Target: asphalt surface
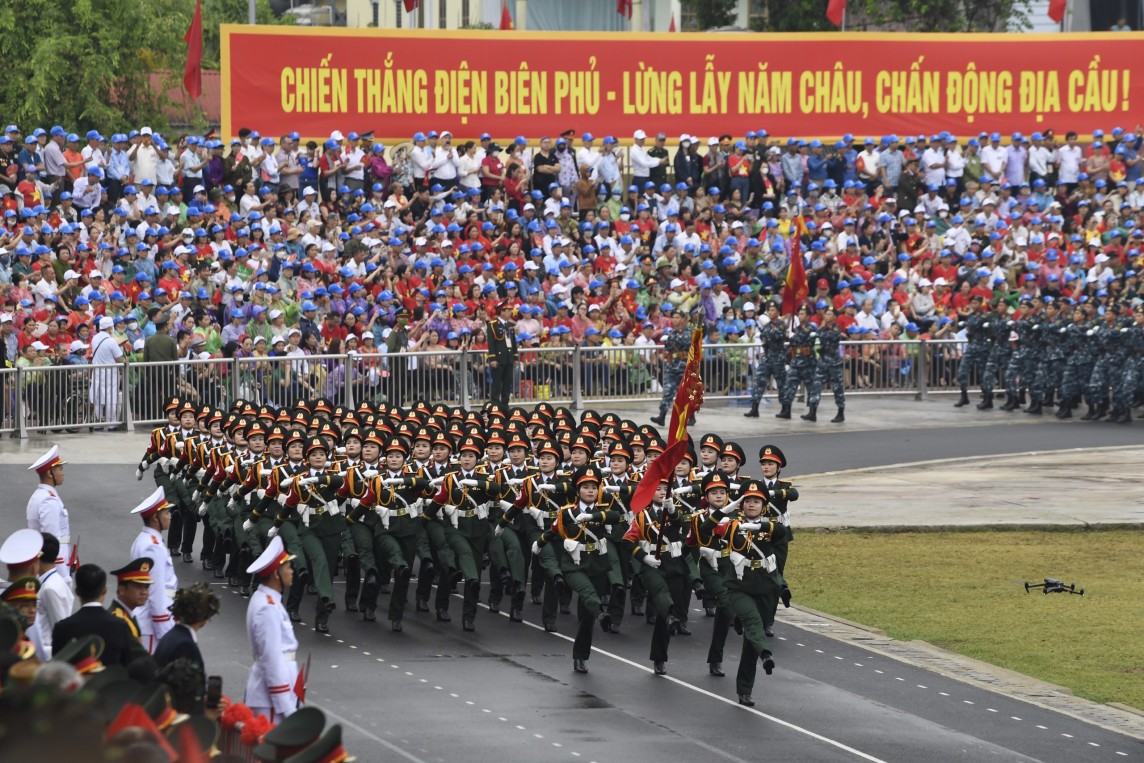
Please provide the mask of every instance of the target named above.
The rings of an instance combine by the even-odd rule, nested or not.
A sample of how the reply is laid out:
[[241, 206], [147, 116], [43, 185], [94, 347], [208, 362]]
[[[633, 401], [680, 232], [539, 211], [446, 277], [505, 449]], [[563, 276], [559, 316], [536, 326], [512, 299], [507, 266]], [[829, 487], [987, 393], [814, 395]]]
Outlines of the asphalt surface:
[[[526, 605], [524, 625], [481, 611], [475, 634], [462, 633], [457, 599], [451, 623], [437, 623], [430, 615], [408, 612], [403, 634], [390, 633], [384, 622], [366, 623], [340, 609], [331, 616], [331, 636], [316, 635], [309, 623], [297, 626], [301, 660], [311, 655], [310, 699], [345, 727], [347, 747], [362, 761], [650, 761], [654, 760], [801, 761], [1095, 761], [1144, 760], [1143, 742], [783, 623], [780, 610], [775, 675], [758, 674], [753, 710], [735, 704], [734, 676], [740, 643], [732, 631], [724, 660], [725, 678], [710, 677], [705, 666], [711, 623], [699, 610], [691, 613], [693, 636], [673, 638], [667, 677], [654, 677], [648, 657], [651, 628], [629, 614], [619, 635], [597, 633], [588, 676], [575, 675], [570, 668], [574, 616], [560, 616], [558, 635], [545, 633], [539, 626], [539, 607]], [[1141, 427], [1039, 423], [926, 430], [895, 430], [783, 436], [774, 440], [791, 460], [790, 475], [941, 458], [1144, 443]], [[128, 512], [154, 485], [132, 479], [133, 466], [72, 466], [62, 489], [83, 560], [114, 568], [124, 561], [139, 525]], [[246, 600], [220, 585], [223, 611], [199, 636], [211, 672], [224, 676], [224, 693], [240, 699], [251, 657], [244, 627]], [[1, 466], [0, 476], [13, 504], [4, 511], [7, 533], [23, 524], [23, 506], [33, 486], [24, 467]], [[196, 565], [176, 563], [182, 584], [211, 578]], [[769, 438], [740, 438], [749, 455]], [[307, 597], [302, 613], [312, 612], [313, 597]]]

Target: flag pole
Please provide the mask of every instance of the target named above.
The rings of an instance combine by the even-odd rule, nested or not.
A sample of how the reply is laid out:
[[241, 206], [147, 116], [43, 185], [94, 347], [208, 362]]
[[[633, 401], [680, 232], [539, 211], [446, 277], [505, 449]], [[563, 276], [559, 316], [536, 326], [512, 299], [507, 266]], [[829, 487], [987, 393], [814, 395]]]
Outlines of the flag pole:
[[848, 3], [843, 9], [843, 14], [841, 27], [840, 31], [844, 33], [846, 30], [846, 24], [848, 12]]

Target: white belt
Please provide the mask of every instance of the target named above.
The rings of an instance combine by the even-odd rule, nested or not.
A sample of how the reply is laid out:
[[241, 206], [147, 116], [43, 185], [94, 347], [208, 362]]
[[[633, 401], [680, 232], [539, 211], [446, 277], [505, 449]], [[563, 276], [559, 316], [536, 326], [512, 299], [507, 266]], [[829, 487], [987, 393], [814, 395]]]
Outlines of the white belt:
[[283, 659], [289, 662], [296, 662], [296, 651], [283, 652]]

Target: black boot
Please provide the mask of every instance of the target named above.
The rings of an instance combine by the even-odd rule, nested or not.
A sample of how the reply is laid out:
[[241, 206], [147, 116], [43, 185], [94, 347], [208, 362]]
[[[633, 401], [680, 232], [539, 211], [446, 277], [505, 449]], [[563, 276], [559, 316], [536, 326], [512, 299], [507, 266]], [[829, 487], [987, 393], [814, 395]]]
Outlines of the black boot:
[[1043, 414], [1043, 408], [1042, 403], [1035, 402], [1023, 411], [1028, 414], [1039, 415]]
[[364, 583], [362, 587], [360, 600], [363, 610], [376, 608], [379, 589], [379, 579], [376, 570], [370, 569], [366, 574]]
[[666, 675], [667, 671], [665, 662], [661, 661], [653, 661], [653, 670], [655, 675]]
[[781, 419], [791, 419], [791, 405], [782, 405], [780, 412], [775, 415], [776, 418]]
[[665, 425], [665, 416], [661, 413], [659, 416], [651, 417], [650, 420], [653, 423], [659, 426]]
[[1026, 404], [1026, 390], [1022, 388], [1019, 392], [1017, 402], [1018, 406], [1022, 406]]
[[810, 405], [807, 412], [801, 416], [802, 419], [811, 422], [817, 422], [817, 417], [816, 413], [817, 411], [817, 405]]
[[524, 622], [523, 611], [525, 592], [523, 584], [514, 590], [511, 598], [510, 613], [510, 622], [519, 623]]
[[978, 410], [988, 410], [993, 408], [993, 395], [990, 391], [990, 393], [985, 393], [984, 398], [981, 403], [976, 406]]
[[1088, 410], [1081, 418], [1082, 421], [1090, 421], [1098, 417], [1097, 410], [1095, 406], [1090, 404], [1088, 407]]
[[328, 624], [329, 614], [337, 607], [331, 599], [323, 598], [319, 600], [316, 613], [315, 628], [316, 632], [325, 634], [329, 632]]
[[357, 600], [361, 587], [360, 581], [361, 577], [359, 556], [351, 556], [346, 559], [346, 577], [347, 583], [345, 601], [346, 612], [355, 613], [359, 611]]
[[845, 421], [844, 411], [844, 407], [838, 407], [836, 416], [831, 420], [831, 423], [841, 423]]
[[1055, 390], [1050, 389], [1043, 403], [1044, 406], [1050, 408], [1055, 407]]
[[1118, 418], [1115, 423], [1122, 424], [1128, 424], [1132, 422], [1131, 413], [1131, 409], [1125, 409], [1122, 413]]
[[966, 406], [970, 404], [970, 399], [966, 390], [962, 390], [960, 396], [959, 400], [955, 403], [955, 407], [962, 407]]
[[1072, 418], [1072, 406], [1071, 401], [1062, 399], [1061, 403], [1055, 416], [1059, 419], [1065, 419]]
[[1007, 395], [1007, 399], [1005, 404], [1001, 406], [1000, 410], [1005, 411], [1013, 411], [1018, 407], [1017, 396], [1011, 394]]
[[744, 414], [745, 417], [752, 418], [759, 418], [759, 402], [752, 402], [750, 410]]
[[292, 623], [301, 621], [299, 609], [305, 592], [305, 583], [309, 576], [307, 570], [302, 570], [295, 578], [290, 588], [285, 607]]

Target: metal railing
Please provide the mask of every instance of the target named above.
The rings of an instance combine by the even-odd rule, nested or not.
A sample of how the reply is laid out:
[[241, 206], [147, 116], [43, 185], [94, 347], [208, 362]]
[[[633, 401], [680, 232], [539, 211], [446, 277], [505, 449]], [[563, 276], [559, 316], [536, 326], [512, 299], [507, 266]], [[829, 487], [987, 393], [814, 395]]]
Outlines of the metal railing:
[[[231, 358], [109, 365], [72, 365], [24, 367], [0, 371], [0, 433], [17, 432], [24, 438], [31, 432], [107, 428], [128, 430], [164, 421], [163, 406], [172, 395], [224, 409], [239, 398], [256, 405], [289, 406], [303, 399], [322, 396], [341, 406], [383, 402], [406, 405], [418, 399], [468, 407], [481, 405], [489, 396], [491, 376], [482, 350], [445, 350], [432, 352]], [[576, 407], [621, 402], [650, 402], [662, 398], [663, 348], [633, 345], [521, 348], [514, 369], [513, 404], [527, 405], [544, 401]], [[840, 352], [844, 387], [848, 395], [900, 394], [922, 399], [937, 391], [957, 392], [957, 373], [964, 344], [954, 340], [843, 341]], [[706, 344], [702, 370], [706, 399], [747, 402], [751, 395], [756, 369], [765, 357], [760, 344]], [[980, 384], [976, 373], [969, 379], [972, 386]]]

